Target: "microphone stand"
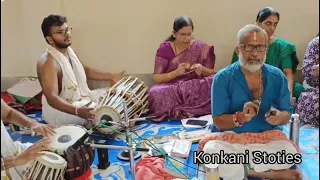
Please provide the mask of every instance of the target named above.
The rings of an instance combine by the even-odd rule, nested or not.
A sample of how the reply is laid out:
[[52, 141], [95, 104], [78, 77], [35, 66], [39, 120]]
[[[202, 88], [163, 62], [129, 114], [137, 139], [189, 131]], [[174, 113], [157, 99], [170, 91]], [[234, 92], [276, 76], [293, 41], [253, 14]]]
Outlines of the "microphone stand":
[[135, 174], [134, 158], [134, 151], [132, 144], [132, 139], [130, 138], [128, 138], [129, 133], [130, 135], [130, 128], [129, 130], [130, 125], [129, 127], [130, 124], [128, 116], [127, 107], [127, 103], [125, 100], [123, 104], [124, 108], [124, 115], [126, 127], [126, 131], [128, 144], [129, 150], [129, 157], [131, 169], [131, 175], [135, 180], [135, 176], [136, 172]]

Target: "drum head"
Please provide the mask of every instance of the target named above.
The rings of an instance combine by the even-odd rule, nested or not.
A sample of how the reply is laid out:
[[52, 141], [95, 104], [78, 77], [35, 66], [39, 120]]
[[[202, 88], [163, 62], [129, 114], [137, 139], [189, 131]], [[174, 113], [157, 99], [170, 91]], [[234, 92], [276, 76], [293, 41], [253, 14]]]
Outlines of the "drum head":
[[96, 115], [97, 121], [103, 124], [110, 126], [114, 125], [107, 122], [120, 122], [120, 116], [115, 109], [109, 106], [102, 106], [97, 109], [95, 113], [96, 113]]
[[39, 157], [34, 161], [32, 165], [28, 167], [25, 176], [25, 180], [29, 179], [40, 180], [62, 180], [64, 176], [67, 166], [67, 162], [64, 158], [59, 155], [55, 153], [44, 151], [45, 155]]
[[50, 148], [52, 151], [56, 151], [58, 154], [63, 155], [65, 150], [70, 146], [72, 145], [81, 137], [86, 133], [86, 129], [80, 126], [76, 125], [66, 125], [55, 129], [56, 133], [52, 140], [51, 145], [50, 143]]
[[55, 153], [49, 152], [45, 152], [46, 154], [42, 156], [37, 159], [41, 164], [52, 167], [52, 166], [65, 167], [66, 167], [67, 162], [66, 161], [66, 160], [59, 155]]
[[[120, 116], [115, 109], [109, 106], [102, 106], [96, 110], [96, 116], [97, 120], [101, 125], [105, 125], [114, 128], [112, 129], [120, 130], [121, 128], [121, 126], [119, 125], [113, 124], [109, 122], [119, 123], [121, 120]], [[105, 127], [101, 127], [97, 129], [99, 130], [98, 131], [103, 134], [112, 134], [113, 131], [109, 128]]]

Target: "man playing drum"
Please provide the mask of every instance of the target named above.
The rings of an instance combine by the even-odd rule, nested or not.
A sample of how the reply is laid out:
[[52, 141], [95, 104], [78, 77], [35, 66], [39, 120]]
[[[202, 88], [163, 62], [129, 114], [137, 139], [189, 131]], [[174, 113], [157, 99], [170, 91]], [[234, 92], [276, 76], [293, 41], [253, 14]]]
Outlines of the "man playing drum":
[[59, 15], [50, 15], [44, 19], [41, 26], [43, 34], [48, 44], [46, 51], [41, 57], [37, 64], [37, 72], [39, 80], [43, 90], [43, 94], [42, 101], [43, 107], [42, 111], [44, 120], [49, 124], [58, 125], [71, 124], [75, 124], [87, 127], [91, 126], [95, 116], [92, 108], [86, 106], [95, 100], [94, 93], [88, 88], [87, 81], [87, 76], [89, 79], [102, 80], [109, 80], [115, 82], [121, 79], [124, 75], [124, 71], [119, 73], [114, 74], [102, 71], [85, 66], [80, 62], [78, 57], [70, 46], [71, 44], [71, 29], [67, 24], [67, 18]]
[[[1, 99], [1, 156], [2, 154], [1, 163], [1, 171], [6, 171], [7, 176], [10, 176], [11, 179], [18, 180], [23, 180], [23, 174], [26, 169], [31, 161], [38, 157], [44, 155], [40, 151], [48, 150], [50, 142], [50, 137], [55, 134], [54, 127], [49, 125], [44, 125], [37, 122], [31, 120], [26, 116], [14, 109], [9, 106]], [[19, 126], [31, 128], [31, 130], [35, 131], [38, 135], [41, 135], [46, 138], [41, 140], [34, 144], [28, 143], [22, 143], [18, 141], [14, 142], [7, 131], [3, 123], [3, 121], [14, 124]], [[3, 179], [3, 177], [0, 178]]]
[[[301, 163], [301, 156], [298, 152], [298, 148], [288, 138], [281, 130], [281, 126], [289, 122], [293, 108], [290, 103], [290, 93], [288, 87], [288, 82], [281, 70], [264, 63], [266, 59], [266, 55], [268, 48], [268, 37], [266, 31], [255, 25], [247, 25], [238, 32], [236, 51], [239, 57], [239, 61], [219, 71], [215, 76], [212, 87], [212, 112], [213, 120], [215, 125], [214, 129], [215, 133], [204, 138], [200, 141], [197, 158], [202, 164], [201, 160], [203, 153], [217, 155], [221, 158], [205, 163], [218, 165], [220, 176], [225, 179], [246, 179], [246, 177], [272, 179], [301, 180], [301, 175], [298, 171], [293, 169], [295, 164]], [[219, 160], [227, 160], [220, 163]]]

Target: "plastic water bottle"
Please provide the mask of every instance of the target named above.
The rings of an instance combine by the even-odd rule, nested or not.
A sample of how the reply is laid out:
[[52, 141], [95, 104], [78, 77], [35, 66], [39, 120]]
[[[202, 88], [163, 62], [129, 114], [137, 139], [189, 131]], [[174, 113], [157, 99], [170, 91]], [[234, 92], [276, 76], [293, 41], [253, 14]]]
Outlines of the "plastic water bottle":
[[300, 122], [299, 115], [297, 114], [292, 114], [290, 122], [289, 136], [291, 141], [297, 145], [298, 148], [299, 146], [299, 138], [300, 126]]
[[205, 166], [206, 175], [206, 179], [209, 180], [219, 180], [220, 178], [219, 174], [218, 165], [216, 164], [217, 165], [209, 164], [211, 165], [207, 164]]
[[9, 177], [7, 176], [5, 171], [3, 171], [5, 170], [1, 171], [1, 180], [9, 180]]

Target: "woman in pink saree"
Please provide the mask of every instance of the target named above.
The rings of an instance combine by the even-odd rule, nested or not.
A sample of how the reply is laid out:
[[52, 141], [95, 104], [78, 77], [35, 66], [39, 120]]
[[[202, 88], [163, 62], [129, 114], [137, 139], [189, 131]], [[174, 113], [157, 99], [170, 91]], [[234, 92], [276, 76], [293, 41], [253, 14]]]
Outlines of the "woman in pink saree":
[[153, 77], [156, 84], [150, 89], [149, 102], [149, 115], [157, 117], [156, 121], [162, 121], [165, 119], [179, 119], [211, 114], [211, 85], [213, 80], [215, 59], [214, 48], [213, 46], [198, 40], [192, 40], [194, 26], [190, 17], [184, 16], [176, 17], [173, 27], [173, 33], [166, 41], [162, 43], [157, 51], [155, 62], [154, 75]]

